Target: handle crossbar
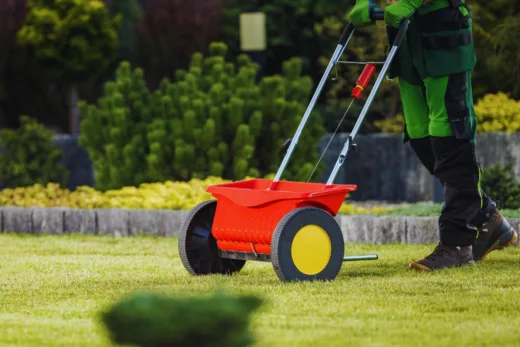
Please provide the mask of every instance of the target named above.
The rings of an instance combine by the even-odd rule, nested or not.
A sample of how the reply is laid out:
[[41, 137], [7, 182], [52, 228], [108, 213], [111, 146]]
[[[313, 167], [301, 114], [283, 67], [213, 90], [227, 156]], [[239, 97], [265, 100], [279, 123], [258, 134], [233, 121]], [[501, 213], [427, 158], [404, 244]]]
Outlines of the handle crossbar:
[[[298, 142], [304, 127], [307, 122], [329, 76], [331, 71], [335, 64], [340, 63], [340, 58], [351, 39], [356, 28], [349, 22], [345, 27], [343, 31], [338, 44], [317, 87], [314, 93], [293, 138], [289, 143], [289, 147], [277, 172], [269, 188], [267, 189], [275, 189], [291, 157]], [[343, 163], [349, 149], [369, 109], [377, 91], [389, 67], [392, 62], [398, 48], [401, 44], [408, 29], [409, 20], [405, 18], [402, 22], [398, 33], [393, 43], [392, 47], [388, 56], [384, 62], [377, 62], [373, 64], [384, 64], [381, 71], [356, 124], [341, 152], [337, 162], [326, 184], [331, 185], [335, 179], [340, 167]], [[373, 21], [384, 20], [384, 11], [379, 8], [374, 8], [370, 14]]]

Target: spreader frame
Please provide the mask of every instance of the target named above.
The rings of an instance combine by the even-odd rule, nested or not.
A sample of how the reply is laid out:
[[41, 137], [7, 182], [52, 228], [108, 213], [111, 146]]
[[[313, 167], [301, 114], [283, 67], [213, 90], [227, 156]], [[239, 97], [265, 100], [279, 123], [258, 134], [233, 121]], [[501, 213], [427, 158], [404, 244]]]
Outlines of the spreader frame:
[[[335, 179], [349, 151], [353, 147], [355, 138], [364, 119], [408, 29], [409, 19], [404, 19], [382, 68], [353, 129], [345, 143], [326, 183], [294, 182], [281, 180], [282, 175], [292, 155], [307, 121], [333, 68], [339, 61], [354, 33], [355, 29], [351, 23], [347, 24], [331, 59], [296, 131], [294, 138], [289, 140], [289, 147], [273, 180], [260, 178], [211, 186], [206, 189], [217, 200], [210, 205], [215, 207], [209, 215], [204, 209], [208, 202], [203, 203], [193, 209], [181, 227], [179, 242], [179, 251], [184, 265], [192, 275], [223, 274], [233, 274], [240, 271], [246, 260], [271, 262], [279, 279], [283, 281], [320, 279], [330, 280], [336, 277], [342, 262], [379, 259], [377, 254], [354, 256], [345, 256], [342, 232], [337, 222], [336, 216], [348, 193], [357, 189], [357, 185], [346, 185], [334, 184]], [[352, 95], [357, 100], [366, 87], [375, 70], [374, 66], [367, 66], [367, 73], [361, 77]], [[370, 17], [375, 21], [384, 19], [384, 11], [376, 7]], [[203, 258], [197, 258], [196, 254], [201, 254]]]

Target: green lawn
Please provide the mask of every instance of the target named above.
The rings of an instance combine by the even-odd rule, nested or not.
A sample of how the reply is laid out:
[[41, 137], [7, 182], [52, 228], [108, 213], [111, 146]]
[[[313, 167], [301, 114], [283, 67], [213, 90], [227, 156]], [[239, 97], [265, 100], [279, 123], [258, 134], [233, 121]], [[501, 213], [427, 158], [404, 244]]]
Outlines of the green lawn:
[[510, 346], [520, 345], [520, 249], [516, 248], [493, 253], [486, 263], [477, 267], [430, 273], [417, 273], [407, 270], [407, 263], [425, 255], [433, 247], [397, 245], [347, 245], [347, 254], [379, 253], [380, 261], [345, 263], [337, 280], [330, 283], [309, 283], [289, 284], [279, 282], [269, 263], [250, 262], [236, 277], [216, 277], [195, 278], [187, 275], [178, 257], [175, 239], [43, 236], [22, 236], [0, 235], [0, 346], [110, 346], [97, 319], [98, 312], [126, 294], [146, 290], [174, 293], [208, 293], [216, 289], [225, 289], [234, 293], [256, 293], [267, 299], [267, 304], [253, 316], [252, 327], [260, 346]]

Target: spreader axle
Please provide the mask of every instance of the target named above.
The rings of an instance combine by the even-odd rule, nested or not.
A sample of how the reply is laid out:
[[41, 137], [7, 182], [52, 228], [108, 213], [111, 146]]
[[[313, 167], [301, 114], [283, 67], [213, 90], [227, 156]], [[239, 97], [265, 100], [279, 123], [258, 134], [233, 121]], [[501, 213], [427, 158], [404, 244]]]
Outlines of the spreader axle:
[[357, 261], [372, 260], [376, 260], [378, 259], [378, 255], [376, 254], [370, 254], [366, 255], [350, 256], [344, 256], [343, 261]]

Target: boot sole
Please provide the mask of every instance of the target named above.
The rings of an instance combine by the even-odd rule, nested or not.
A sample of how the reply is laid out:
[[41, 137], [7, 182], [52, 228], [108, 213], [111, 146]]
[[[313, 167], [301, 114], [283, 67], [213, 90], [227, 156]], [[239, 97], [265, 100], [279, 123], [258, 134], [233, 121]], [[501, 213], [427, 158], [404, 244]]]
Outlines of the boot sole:
[[423, 265], [415, 263], [410, 263], [409, 266], [410, 269], [420, 271], [431, 271], [433, 270]]
[[474, 266], [477, 264], [473, 261], [470, 261], [470, 262], [462, 264], [455, 265], [448, 267], [440, 268], [436, 269], [432, 269], [420, 264], [416, 263], [410, 263], [409, 265], [409, 269], [420, 271], [433, 271], [445, 269], [450, 268], [454, 268], [466, 266]]
[[485, 252], [480, 261], [484, 261], [489, 254], [494, 251], [498, 250], [502, 250], [507, 247], [511, 246], [517, 242], [518, 238], [518, 233], [513, 229], [511, 229], [513, 235], [511, 238], [511, 233], [509, 232], [503, 235]]

